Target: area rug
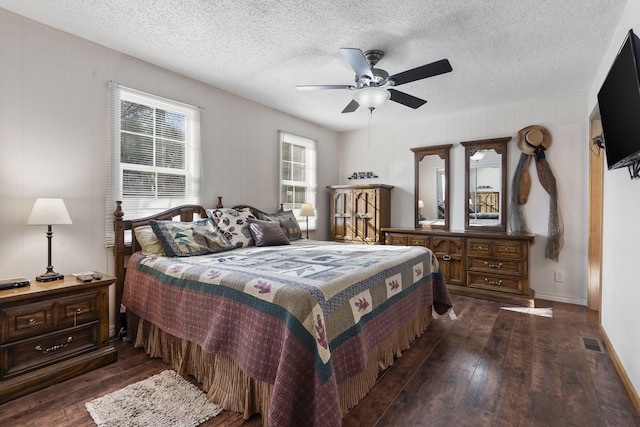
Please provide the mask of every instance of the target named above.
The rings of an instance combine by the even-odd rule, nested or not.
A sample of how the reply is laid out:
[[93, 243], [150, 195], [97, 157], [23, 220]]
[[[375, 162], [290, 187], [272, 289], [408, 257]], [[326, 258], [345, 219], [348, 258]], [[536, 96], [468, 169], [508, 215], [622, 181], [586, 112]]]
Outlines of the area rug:
[[152, 427], [195, 427], [222, 412], [221, 408], [207, 399], [206, 395], [193, 384], [187, 381], [173, 370], [166, 370], [161, 373], [86, 403], [85, 406], [96, 424], [100, 427]]

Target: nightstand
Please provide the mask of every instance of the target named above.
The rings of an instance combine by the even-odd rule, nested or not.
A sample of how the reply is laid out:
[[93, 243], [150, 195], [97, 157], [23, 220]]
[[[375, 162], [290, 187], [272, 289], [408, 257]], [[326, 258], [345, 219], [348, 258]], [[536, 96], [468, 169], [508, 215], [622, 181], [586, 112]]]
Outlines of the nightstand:
[[69, 275], [62, 280], [49, 282], [32, 282], [30, 286], [0, 291], [0, 404], [115, 361], [117, 357], [116, 349], [109, 343], [109, 286], [116, 281], [116, 277], [104, 275], [102, 279], [84, 283]]

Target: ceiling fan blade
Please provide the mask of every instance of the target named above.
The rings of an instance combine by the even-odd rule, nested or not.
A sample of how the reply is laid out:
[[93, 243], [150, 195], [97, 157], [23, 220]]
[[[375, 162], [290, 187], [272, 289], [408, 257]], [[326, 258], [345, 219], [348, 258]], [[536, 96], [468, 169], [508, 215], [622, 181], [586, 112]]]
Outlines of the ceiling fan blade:
[[354, 99], [343, 109], [342, 113], [350, 113], [356, 111], [359, 107], [359, 103]]
[[295, 89], [302, 90], [314, 90], [335, 89], [353, 89], [354, 87], [350, 85], [298, 85]]
[[447, 59], [444, 59], [428, 64], [409, 70], [393, 75], [389, 79], [394, 81], [396, 86], [422, 79], [439, 75], [452, 71], [452, 67]]
[[391, 95], [390, 100], [394, 101], [414, 109], [418, 108], [425, 104], [427, 101], [394, 89], [389, 88], [391, 89], [387, 89]]
[[358, 80], [363, 76], [367, 76], [373, 79], [373, 74], [370, 66], [364, 54], [360, 49], [354, 48], [340, 48], [340, 50], [343, 55], [347, 60], [355, 72], [357, 77], [356, 80]]

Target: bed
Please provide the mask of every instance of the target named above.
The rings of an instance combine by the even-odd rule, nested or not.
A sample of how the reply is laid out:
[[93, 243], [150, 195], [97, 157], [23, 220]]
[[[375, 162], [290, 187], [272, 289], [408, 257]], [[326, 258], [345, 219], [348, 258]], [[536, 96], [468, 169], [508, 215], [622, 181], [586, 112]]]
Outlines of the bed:
[[[128, 337], [153, 357], [160, 357], [183, 375], [192, 375], [201, 383], [209, 398], [228, 410], [240, 412], [246, 418], [260, 412], [265, 426], [339, 426], [344, 415], [362, 399], [373, 386], [380, 372], [390, 366], [427, 328], [432, 319], [432, 310], [444, 315], [450, 308], [451, 302], [436, 257], [427, 248], [377, 245], [357, 245], [288, 238], [288, 244], [255, 246], [259, 240], [210, 253], [185, 256], [166, 256], [143, 253], [137, 232], [152, 224], [157, 235], [162, 236], [160, 226], [205, 222], [212, 211], [196, 205], [178, 207], [154, 216], [135, 220], [124, 220], [119, 201], [114, 215], [116, 288], [116, 307], [126, 306]], [[270, 214], [244, 204], [227, 210], [219, 204], [217, 212], [238, 212], [258, 218], [252, 224], [275, 220], [284, 232], [295, 228], [282, 212]]]

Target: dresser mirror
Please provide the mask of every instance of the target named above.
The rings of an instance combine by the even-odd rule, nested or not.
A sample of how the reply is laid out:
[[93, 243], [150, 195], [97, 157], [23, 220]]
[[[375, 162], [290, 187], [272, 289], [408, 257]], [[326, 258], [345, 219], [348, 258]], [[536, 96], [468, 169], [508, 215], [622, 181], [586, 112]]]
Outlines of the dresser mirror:
[[506, 231], [507, 203], [507, 144], [511, 139], [511, 137], [500, 138], [461, 142], [465, 149], [465, 230], [479, 230]]
[[414, 152], [415, 162], [414, 220], [416, 228], [429, 228], [449, 230], [449, 152], [452, 144], [427, 147], [415, 148], [410, 149]]

